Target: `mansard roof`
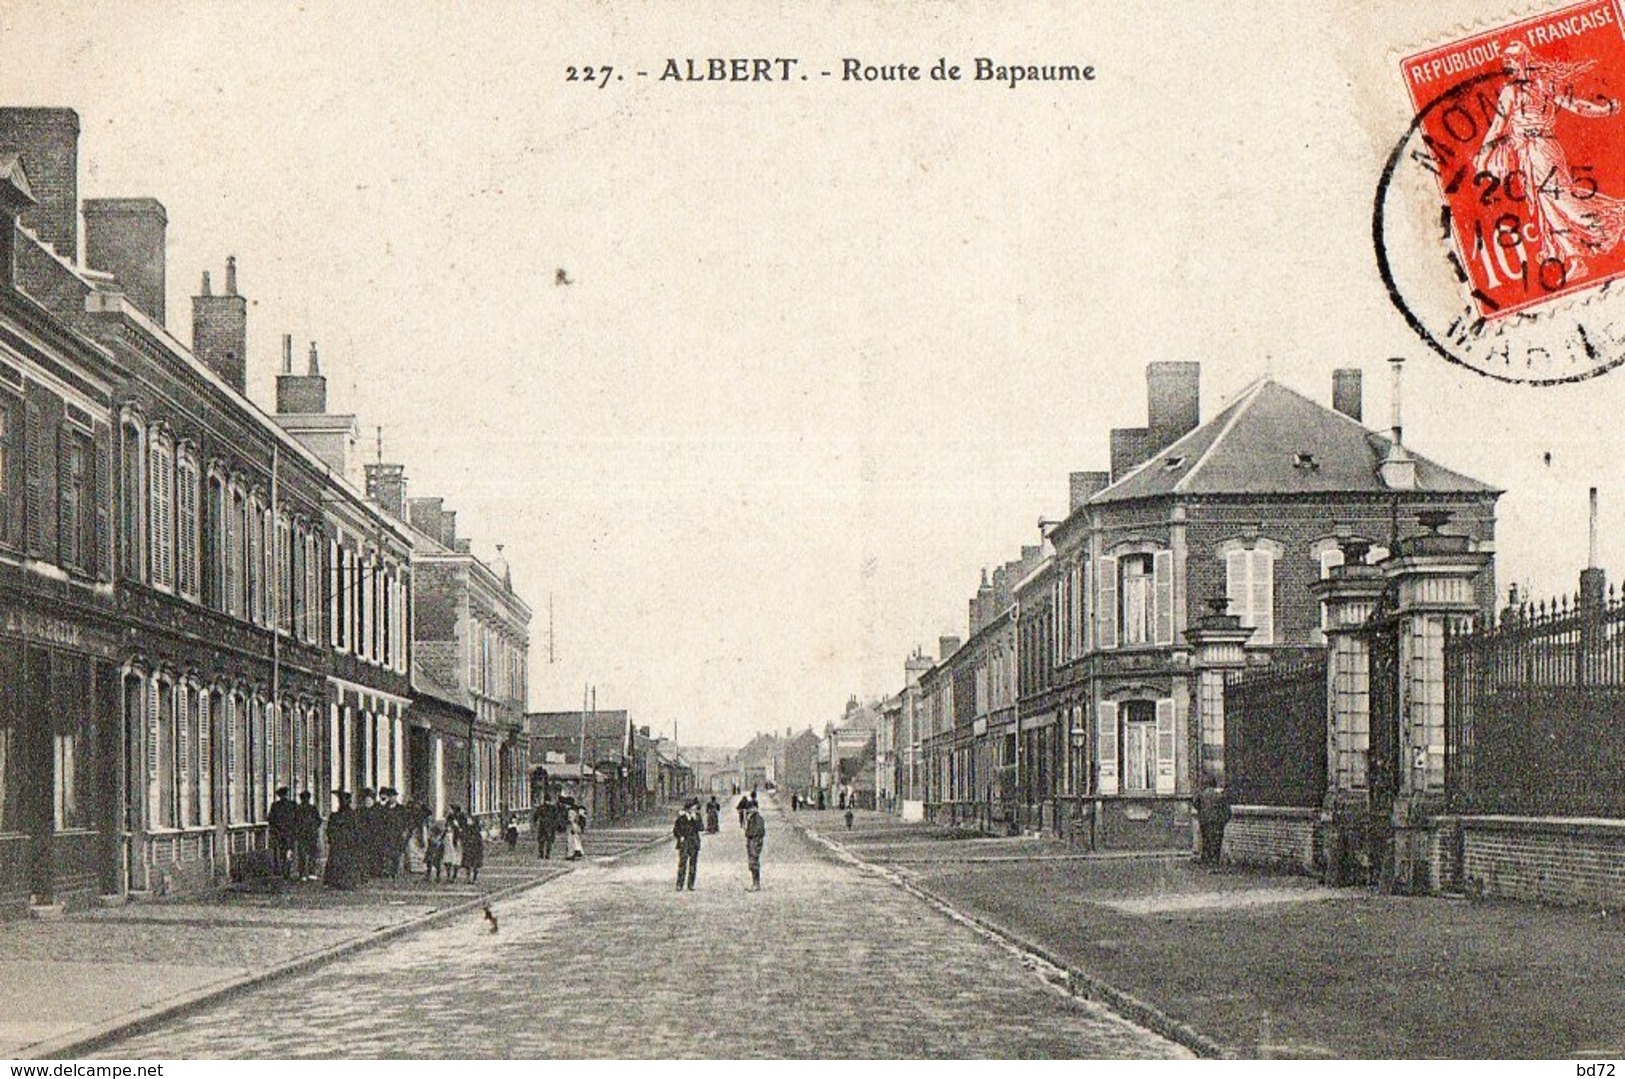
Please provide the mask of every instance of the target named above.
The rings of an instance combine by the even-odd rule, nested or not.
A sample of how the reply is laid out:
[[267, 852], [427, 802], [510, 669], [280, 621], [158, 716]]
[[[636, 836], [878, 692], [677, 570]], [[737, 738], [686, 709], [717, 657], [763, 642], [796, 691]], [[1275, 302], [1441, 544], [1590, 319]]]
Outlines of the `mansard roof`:
[[[1218, 414], [1090, 498], [1091, 506], [1168, 496], [1374, 494], [1390, 492], [1379, 476], [1379, 466], [1388, 452], [1392, 439], [1267, 377], [1255, 382]], [[1498, 496], [1499, 489], [1444, 467], [1407, 449], [1415, 464], [1415, 493]]]

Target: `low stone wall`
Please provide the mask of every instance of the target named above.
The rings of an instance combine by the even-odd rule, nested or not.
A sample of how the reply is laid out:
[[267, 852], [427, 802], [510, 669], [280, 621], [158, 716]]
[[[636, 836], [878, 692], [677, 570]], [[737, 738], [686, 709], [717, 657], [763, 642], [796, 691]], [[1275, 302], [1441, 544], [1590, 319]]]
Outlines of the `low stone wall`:
[[1230, 820], [1225, 827], [1221, 857], [1224, 863], [1312, 874], [1319, 872], [1320, 825], [1318, 808], [1307, 808], [1239, 805], [1232, 807]]
[[1465, 816], [1457, 819], [1460, 832], [1460, 877], [1462, 889], [1475, 896], [1510, 898], [1564, 904], [1592, 905], [1615, 909], [1625, 908], [1625, 820], [1582, 818], [1533, 818], [1502, 816]]

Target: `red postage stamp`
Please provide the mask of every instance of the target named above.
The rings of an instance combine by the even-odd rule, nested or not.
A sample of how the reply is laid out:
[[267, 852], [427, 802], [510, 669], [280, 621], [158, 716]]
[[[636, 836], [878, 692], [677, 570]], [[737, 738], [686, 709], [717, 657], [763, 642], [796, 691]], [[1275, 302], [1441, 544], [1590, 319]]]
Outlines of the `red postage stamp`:
[[1619, 0], [1593, 0], [1467, 37], [1404, 59], [1402, 73], [1418, 116], [1420, 138], [1441, 188], [1457, 274], [1468, 285], [1480, 317], [1490, 321], [1596, 287], [1625, 274], [1625, 85], [1625, 28]]

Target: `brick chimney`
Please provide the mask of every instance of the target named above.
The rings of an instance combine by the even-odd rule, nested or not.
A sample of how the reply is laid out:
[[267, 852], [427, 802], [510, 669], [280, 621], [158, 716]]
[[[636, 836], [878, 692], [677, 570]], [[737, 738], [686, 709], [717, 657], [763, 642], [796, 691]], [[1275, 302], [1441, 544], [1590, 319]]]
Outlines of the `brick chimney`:
[[1160, 361], [1148, 364], [1146, 372], [1148, 401], [1148, 426], [1151, 444], [1146, 457], [1152, 456], [1198, 426], [1200, 422], [1200, 363]]
[[1095, 494], [1110, 483], [1110, 473], [1095, 471], [1078, 471], [1069, 473], [1069, 512], [1074, 512], [1084, 505]]
[[19, 151], [28, 173], [35, 204], [22, 212], [19, 222], [73, 263], [79, 263], [78, 144], [80, 125], [78, 114], [71, 108], [0, 107], [0, 146]]
[[407, 519], [413, 528], [438, 542], [441, 534], [441, 518], [443, 510], [443, 498], [435, 497], [415, 497], [407, 500]]
[[235, 257], [227, 257], [225, 292], [219, 296], [213, 293], [207, 271], [203, 276], [199, 295], [193, 297], [193, 353], [197, 358], [240, 393], [246, 393], [246, 299], [237, 293]]
[[319, 358], [316, 343], [311, 341], [307, 361], [307, 373], [297, 375], [293, 371], [293, 346], [291, 334], [284, 334], [281, 365], [276, 382], [276, 410], [278, 414], [312, 415], [325, 413], [327, 408], [326, 380], [319, 367]]
[[959, 636], [944, 635], [939, 637], [939, 662], [944, 661], [956, 651], [957, 651], [963, 642]]
[[16, 227], [18, 215], [36, 203], [18, 151], [0, 150], [0, 287], [11, 288], [16, 282]]
[[1363, 415], [1362, 371], [1356, 368], [1336, 369], [1333, 374], [1333, 387], [1332, 406], [1334, 410], [1358, 421], [1362, 421]]
[[404, 466], [399, 463], [366, 463], [365, 470], [367, 496], [375, 501], [387, 512], [397, 519], [404, 519], [406, 482], [404, 475]]
[[85, 263], [90, 268], [112, 274], [128, 301], [161, 326], [165, 323], [166, 301], [166, 262], [165, 253], [167, 214], [162, 204], [152, 197], [89, 199], [83, 203]]

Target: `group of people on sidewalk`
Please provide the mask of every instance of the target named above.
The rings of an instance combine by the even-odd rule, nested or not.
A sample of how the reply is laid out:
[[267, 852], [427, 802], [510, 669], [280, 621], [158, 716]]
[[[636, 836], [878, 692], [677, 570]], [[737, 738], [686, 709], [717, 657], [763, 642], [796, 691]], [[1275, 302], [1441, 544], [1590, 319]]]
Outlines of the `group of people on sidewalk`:
[[[689, 799], [675, 820], [673, 829], [678, 857], [676, 887], [678, 891], [695, 889], [702, 833], [717, 833], [720, 806], [713, 795], [705, 807], [703, 822], [699, 799]], [[745, 834], [747, 863], [753, 881], [747, 890], [761, 891], [761, 859], [766, 833], [765, 821], [760, 812], [756, 797], [753, 790], [750, 795], [742, 797], [736, 808]]]
[[[484, 859], [484, 838], [479, 824], [458, 806], [452, 806], [445, 820], [436, 820], [426, 805], [402, 802], [395, 788], [362, 789], [358, 808], [348, 791], [334, 791], [338, 807], [324, 820], [307, 790], [295, 804], [287, 787], [278, 788], [268, 816], [270, 847], [278, 876], [296, 880], [314, 880], [321, 865], [321, 878], [328, 887], [351, 891], [368, 879], [395, 878], [422, 872], [426, 880], [456, 880], [464, 870], [476, 882]], [[326, 842], [325, 863], [320, 856], [324, 829]]]
[[587, 825], [586, 808], [565, 797], [555, 801], [549, 794], [532, 812], [532, 822], [537, 843], [537, 857], [544, 860], [550, 859], [558, 835], [566, 836], [569, 851], [566, 860], [577, 860], [584, 857], [583, 840]]

